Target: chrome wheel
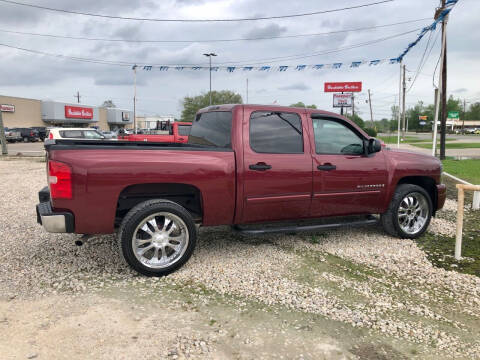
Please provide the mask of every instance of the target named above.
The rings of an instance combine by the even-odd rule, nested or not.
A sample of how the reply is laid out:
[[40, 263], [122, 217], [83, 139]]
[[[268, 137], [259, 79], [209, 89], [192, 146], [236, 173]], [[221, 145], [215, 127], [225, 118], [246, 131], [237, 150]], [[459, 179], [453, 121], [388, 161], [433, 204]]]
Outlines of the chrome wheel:
[[400, 203], [398, 210], [398, 222], [401, 230], [410, 235], [414, 235], [422, 230], [428, 220], [430, 211], [428, 202], [424, 195], [418, 192], [412, 192], [405, 196]]
[[160, 269], [168, 267], [177, 262], [183, 255], [188, 247], [189, 239], [189, 235], [187, 227], [184, 221], [178, 216], [168, 212], [160, 212], [151, 215], [144, 219], [136, 228], [133, 234], [132, 243], [133, 252], [136, 258], [145, 266], [154, 269]]

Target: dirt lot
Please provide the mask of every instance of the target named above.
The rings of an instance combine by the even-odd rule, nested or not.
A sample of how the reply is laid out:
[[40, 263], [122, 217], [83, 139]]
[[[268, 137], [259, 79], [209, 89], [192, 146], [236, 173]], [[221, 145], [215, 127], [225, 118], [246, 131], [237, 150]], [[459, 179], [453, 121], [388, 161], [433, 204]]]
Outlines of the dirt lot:
[[[201, 229], [199, 245], [186, 267], [166, 278], [145, 278], [131, 271], [120, 257], [113, 235], [94, 237], [81, 248], [73, 244], [78, 235], [45, 233], [36, 223], [35, 208], [38, 190], [45, 185], [44, 163], [39, 159], [11, 159], [0, 161], [0, 320], [0, 354], [2, 359], [50, 359], [54, 358], [143, 359], [176, 358], [241, 359], [277, 358], [292, 359], [401, 359], [480, 358], [480, 278], [433, 266], [415, 242], [388, 237], [377, 227], [335, 230], [311, 235], [251, 237], [240, 237], [223, 228]], [[446, 208], [430, 227], [430, 233], [451, 237], [454, 226], [455, 201], [448, 199]]]

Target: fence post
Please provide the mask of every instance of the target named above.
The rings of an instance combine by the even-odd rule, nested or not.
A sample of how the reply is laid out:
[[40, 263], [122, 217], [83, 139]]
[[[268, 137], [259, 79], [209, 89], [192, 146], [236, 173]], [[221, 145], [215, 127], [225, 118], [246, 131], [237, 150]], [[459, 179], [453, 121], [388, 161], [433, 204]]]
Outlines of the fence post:
[[455, 259], [460, 261], [461, 257], [462, 238], [463, 228], [464, 206], [464, 193], [463, 184], [457, 184], [456, 186], [458, 190], [458, 199], [457, 222], [456, 236], [455, 251]]

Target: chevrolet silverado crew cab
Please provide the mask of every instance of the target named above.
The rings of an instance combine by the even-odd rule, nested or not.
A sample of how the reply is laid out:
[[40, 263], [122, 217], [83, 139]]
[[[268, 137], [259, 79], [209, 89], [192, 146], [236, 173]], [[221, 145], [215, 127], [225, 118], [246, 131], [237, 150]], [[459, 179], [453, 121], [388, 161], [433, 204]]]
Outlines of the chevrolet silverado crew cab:
[[[312, 231], [343, 225], [365, 224], [378, 221], [374, 215], [380, 214], [380, 223], [388, 234], [402, 238], [416, 238], [423, 234], [428, 226], [432, 215], [443, 206], [447, 190], [441, 183], [441, 162], [434, 157], [387, 148], [380, 141], [370, 137], [350, 120], [333, 113], [311, 109], [254, 105], [222, 105], [205, 108], [196, 113], [187, 144], [162, 144], [122, 141], [113, 142], [57, 139], [46, 141], [48, 186], [39, 193], [40, 202], [37, 206], [38, 221], [47, 231], [86, 234], [108, 234], [116, 231], [120, 249], [129, 265], [142, 274], [153, 276], [165, 275], [181, 267], [189, 258], [194, 250], [199, 226], [232, 225], [235, 230], [249, 234], [258, 234], [278, 231], [293, 232], [304, 230]], [[285, 225], [286, 220], [297, 224]]]

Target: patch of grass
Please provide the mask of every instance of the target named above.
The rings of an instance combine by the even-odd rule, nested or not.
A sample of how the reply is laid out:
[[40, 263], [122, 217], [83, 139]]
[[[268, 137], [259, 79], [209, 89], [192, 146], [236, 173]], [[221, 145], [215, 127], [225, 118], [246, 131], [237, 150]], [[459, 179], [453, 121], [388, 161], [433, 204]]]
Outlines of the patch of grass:
[[[465, 149], [476, 148], [480, 148], [480, 142], [476, 143], [449, 143], [447, 142], [445, 146], [447, 150], [448, 149]], [[414, 146], [427, 149], [432, 149], [432, 144], [430, 143], [413, 143]]]
[[480, 184], [480, 159], [456, 160], [447, 159], [442, 161], [443, 165], [445, 171], [450, 174], [472, 183], [475, 184]]
[[[397, 142], [397, 136], [395, 135], [391, 135], [393, 136], [385, 136], [377, 137], [386, 143], [387, 144], [396, 144]], [[404, 139], [403, 143], [420, 142], [425, 141], [416, 137], [408, 136], [407, 135]]]
[[428, 233], [420, 238], [416, 240], [417, 244], [426, 253], [428, 258], [435, 266], [468, 274], [475, 275], [480, 277], [480, 211], [471, 211], [465, 214], [462, 247], [462, 260], [458, 261], [454, 259], [455, 238]]

